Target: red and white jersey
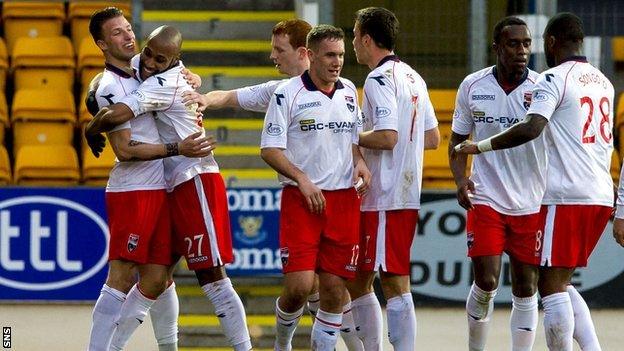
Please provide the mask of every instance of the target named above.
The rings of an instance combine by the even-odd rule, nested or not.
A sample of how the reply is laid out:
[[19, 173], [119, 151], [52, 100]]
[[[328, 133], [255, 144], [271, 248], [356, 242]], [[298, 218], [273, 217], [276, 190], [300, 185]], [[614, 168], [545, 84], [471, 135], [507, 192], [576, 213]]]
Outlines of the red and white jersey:
[[419, 74], [395, 55], [390, 55], [381, 60], [377, 67], [369, 73], [364, 85], [364, 100], [362, 108], [364, 119], [364, 130], [393, 130], [398, 132], [398, 141], [393, 150], [383, 150], [363, 149], [363, 156], [372, 175], [369, 193], [362, 200], [361, 211], [379, 211], [403, 209], [419, 209], [422, 180], [424, 137], [425, 131], [436, 128], [438, 124], [427, 90], [426, 84]]
[[[116, 159], [108, 180], [106, 191], [111, 192], [122, 192], [129, 191], [161, 189], [165, 188], [163, 164], [162, 160], [127, 162], [121, 162]], [[135, 77], [112, 65], [107, 64], [96, 92], [96, 100], [100, 108], [113, 104], [128, 95], [138, 87], [140, 83]], [[157, 144], [161, 143], [155, 121], [151, 116], [143, 114], [115, 128], [111, 132], [127, 129], [131, 129], [131, 139], [146, 143]]]
[[[325, 94], [316, 87], [307, 71], [302, 75], [290, 79], [278, 87], [272, 96], [265, 119], [261, 139], [261, 148], [276, 148], [285, 149], [284, 153], [288, 160], [305, 173], [314, 184], [323, 190], [335, 190], [353, 187], [353, 164], [352, 145], [357, 143], [360, 120], [356, 89], [350, 80], [340, 78], [335, 84], [335, 89], [329, 94]], [[294, 181], [279, 174], [280, 183], [284, 185], [297, 185]]]
[[613, 150], [613, 116], [614, 88], [610, 81], [597, 69], [587, 62], [586, 57], [573, 57], [559, 65], [540, 74], [534, 87], [531, 106], [528, 113], [541, 115], [549, 120], [545, 133], [548, 156], [548, 171], [546, 192], [543, 201], [545, 205], [558, 204], [580, 204], [613, 206], [613, 186], [610, 171], [611, 158]]
[[[534, 140], [514, 148], [493, 151], [473, 156], [470, 179], [474, 182], [475, 186], [472, 203], [486, 205], [503, 214], [510, 215], [523, 215], [539, 212], [546, 185], [547, 157], [544, 142], [544, 137], [541, 135]], [[521, 121], [526, 114], [531, 102], [532, 91], [538, 74], [531, 70], [527, 70], [526, 75], [521, 83], [511, 91], [506, 92], [497, 81], [497, 71], [495, 65], [468, 75], [461, 84], [458, 90], [451, 131], [461, 135], [471, 135], [474, 141], [486, 139], [504, 131]]]
[[[153, 75], [140, 84], [139, 88], [120, 101], [128, 106], [136, 116], [149, 112], [154, 116], [162, 143], [174, 143], [179, 142], [194, 133], [201, 131], [203, 137], [205, 133], [201, 118], [196, 117], [196, 106], [187, 107], [182, 101], [181, 94], [194, 89], [186, 82], [181, 72], [184, 67], [181, 60], [177, 65], [163, 72]], [[196, 175], [203, 173], [219, 173], [219, 168], [212, 154], [202, 158], [190, 158], [180, 155], [163, 159], [165, 179], [168, 189], [172, 190], [176, 185], [191, 179]], [[138, 65], [138, 57], [134, 57], [133, 66], [140, 72]]]
[[274, 92], [279, 85], [289, 80], [287, 79], [281, 80], [273, 80], [263, 83], [251, 86], [235, 89], [240, 107], [246, 110], [260, 112], [266, 112], [268, 108], [270, 100]]

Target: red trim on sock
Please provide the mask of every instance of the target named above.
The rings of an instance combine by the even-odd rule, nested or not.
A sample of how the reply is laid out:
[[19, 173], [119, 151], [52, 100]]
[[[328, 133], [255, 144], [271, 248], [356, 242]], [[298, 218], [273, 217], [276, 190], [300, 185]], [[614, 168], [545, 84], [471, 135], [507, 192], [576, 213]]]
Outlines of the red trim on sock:
[[326, 325], [331, 327], [340, 328], [342, 325], [342, 323], [336, 324], [338, 323], [334, 323], [328, 322], [319, 318], [317, 314], [316, 319], [316, 320]]

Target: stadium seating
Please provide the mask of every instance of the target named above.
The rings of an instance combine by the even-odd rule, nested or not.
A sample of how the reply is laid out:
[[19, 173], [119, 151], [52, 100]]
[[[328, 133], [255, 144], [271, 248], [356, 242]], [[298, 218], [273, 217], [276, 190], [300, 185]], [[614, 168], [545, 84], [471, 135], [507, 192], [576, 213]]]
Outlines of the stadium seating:
[[55, 37], [33, 38], [18, 38], [12, 56], [11, 66], [14, 70], [15, 86], [16, 90], [27, 88], [58, 88], [72, 91], [75, 73], [74, 74], [75, 62], [74, 55], [71, 43], [68, 38], [60, 36]]
[[0, 144], [3, 144], [4, 142], [5, 133], [5, 129], [9, 127], [8, 109], [6, 99], [4, 93], [0, 93]]
[[105, 186], [109, 177], [109, 173], [113, 166], [116, 158], [114, 152], [107, 141], [107, 145], [98, 158], [94, 156], [88, 147], [83, 146], [82, 161], [82, 180], [85, 185], [96, 186]]
[[9, 67], [9, 63], [7, 50], [5, 42], [3, 38], [0, 38], [0, 92], [4, 93], [6, 86], [7, 72]]
[[440, 146], [435, 150], [425, 150], [424, 155], [423, 178], [423, 187], [430, 188], [447, 189], [451, 189], [455, 187], [454, 179], [449, 167], [448, 154], [447, 156], [451, 132], [451, 127], [449, 123], [439, 123], [440, 137]]
[[6, 185], [10, 183], [12, 179], [11, 174], [11, 167], [10, 162], [7, 151], [4, 145], [0, 145], [0, 185]]
[[624, 36], [617, 36], [619, 37], [614, 37], [612, 40], [612, 57], [613, 61], [618, 62], [624, 62]]
[[14, 183], [20, 185], [37, 185], [58, 186], [77, 185], [80, 178], [77, 155], [75, 149], [69, 145], [50, 145], [46, 146], [36, 145], [28, 145], [21, 148], [17, 154], [15, 164]]
[[103, 54], [99, 47], [94, 42], [91, 37], [85, 37], [79, 45], [77, 63], [77, 70], [79, 75], [84, 68], [98, 68], [101, 70], [104, 66], [105, 59]]
[[616, 150], [613, 151], [610, 172], [615, 185], [619, 184], [620, 170], [621, 164], [622, 158], [621, 160], [620, 153]]
[[437, 119], [440, 123], [445, 122], [451, 123], [455, 104], [456, 90], [439, 90], [433, 89], [429, 91], [429, 96], [435, 111]]
[[4, 1], [2, 4], [2, 17], [4, 25], [4, 33], [9, 53], [11, 53], [18, 38], [23, 37], [29, 37], [58, 36], [62, 35], [63, 22], [65, 18], [65, 14], [64, 3], [55, 1], [46, 2], [42, 1]]
[[92, 14], [96, 11], [109, 6], [114, 6], [120, 9], [124, 12], [124, 16], [130, 20], [131, 16], [131, 9], [128, 1], [70, 1], [68, 8], [68, 18], [70, 25], [72, 42], [77, 51], [79, 49], [79, 45], [83, 42], [84, 38], [91, 38], [88, 27], [89, 21]]
[[617, 106], [615, 110], [614, 123], [614, 128], [615, 134], [618, 138], [617, 143], [618, 144], [620, 153], [623, 153], [624, 149], [624, 93], [621, 93], [617, 100]]

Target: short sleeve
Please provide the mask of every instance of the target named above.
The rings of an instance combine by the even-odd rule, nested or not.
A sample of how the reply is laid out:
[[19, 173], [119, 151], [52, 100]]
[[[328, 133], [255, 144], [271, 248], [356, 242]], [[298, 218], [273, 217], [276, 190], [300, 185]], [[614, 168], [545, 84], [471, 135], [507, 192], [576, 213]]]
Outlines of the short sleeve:
[[536, 82], [533, 90], [531, 104], [527, 113], [528, 114], [534, 114], [541, 115], [549, 121], [561, 99], [561, 94], [559, 86], [563, 86], [563, 80], [557, 75], [552, 74], [548, 71], [539, 75]]
[[289, 120], [288, 101], [283, 89], [278, 89], [272, 94], [264, 121], [264, 124], [261, 136], [261, 148], [275, 148], [286, 149], [287, 143], [287, 132], [289, 124]]
[[240, 107], [248, 111], [263, 112], [267, 111], [270, 100], [273, 93], [279, 85], [285, 81], [283, 80], [275, 80], [256, 85], [244, 87], [236, 90], [237, 98]]
[[391, 130], [398, 131], [398, 109], [394, 87], [385, 75], [373, 75], [368, 76], [364, 86], [364, 94], [368, 103], [371, 108], [371, 120], [374, 131], [381, 130]]
[[467, 81], [463, 81], [459, 88], [457, 92], [455, 106], [452, 123], [452, 131], [458, 134], [463, 135], [467, 135], [471, 134], [474, 124], [468, 100], [469, 90], [469, 85]]
[[135, 116], [148, 112], [165, 110], [173, 104], [177, 90], [176, 87], [171, 85], [163, 78], [159, 76], [152, 76], [146, 80], [134, 91], [128, 95], [120, 99], [119, 102], [128, 106], [133, 112]]
[[[101, 107], [108, 106], [116, 102], [117, 98], [110, 88], [110, 85], [101, 85], [98, 90], [89, 92], [88, 100], [86, 102], [88, 108], [90, 113], [94, 116], [98, 113]], [[131, 125], [129, 121], [127, 121], [113, 128], [109, 133], [131, 128]]]

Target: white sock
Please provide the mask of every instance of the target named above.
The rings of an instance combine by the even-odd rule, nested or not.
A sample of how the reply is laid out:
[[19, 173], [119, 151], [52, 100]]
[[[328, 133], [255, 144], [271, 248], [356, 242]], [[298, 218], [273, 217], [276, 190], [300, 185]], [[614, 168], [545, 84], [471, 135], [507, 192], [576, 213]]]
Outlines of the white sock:
[[570, 299], [570, 295], [566, 292], [562, 292], [546, 296], [542, 298], [542, 302], [544, 309], [544, 324], [547, 346], [550, 351], [573, 351], [574, 315]]
[[416, 347], [416, 339], [417, 323], [414, 306], [411, 293], [406, 294], [388, 299], [387, 305], [388, 334], [390, 343], [394, 346], [394, 351], [413, 351]]
[[292, 347], [291, 343], [294, 332], [303, 313], [303, 307], [292, 313], [282, 311], [279, 307], [279, 297], [276, 301], [276, 332], [275, 351], [291, 351]]
[[312, 317], [313, 321], [315, 317], [320, 306], [320, 299], [319, 292], [316, 292], [316, 293], [309, 295], [307, 299], [307, 303], [308, 311], [313, 318]]
[[364, 347], [362, 342], [357, 335], [350, 302], [349, 302], [343, 306], [342, 325], [340, 332], [342, 338], [349, 351], [364, 351]]
[[534, 343], [538, 321], [538, 303], [537, 294], [533, 295], [534, 296], [521, 298], [521, 297], [512, 296], [512, 309], [510, 321], [511, 334], [512, 338], [512, 351], [531, 351]]
[[173, 351], [177, 350], [178, 334], [178, 326], [179, 304], [178, 298], [175, 287], [175, 283], [172, 283], [155, 301], [150, 310], [150, 315], [155, 337], [160, 351]]
[[333, 351], [335, 347], [340, 331], [342, 320], [342, 313], [332, 313], [326, 312], [319, 308], [314, 322], [311, 335], [311, 349], [317, 351]]
[[364, 295], [356, 299], [351, 302], [351, 308], [358, 337], [362, 340], [365, 350], [370, 351], [377, 351], [382, 350], [383, 328], [383, 320], [381, 307], [379, 302], [374, 293], [369, 293], [371, 294]]
[[574, 315], [574, 329], [573, 338], [577, 341], [582, 351], [601, 351], [601, 347], [598, 339], [596, 333], [589, 309], [584, 299], [572, 285], [567, 285], [567, 291], [570, 296], [570, 298]]
[[126, 300], [121, 309], [119, 317], [116, 323], [117, 327], [113, 335], [110, 347], [111, 350], [122, 350], [125, 346], [133, 333], [144, 320], [150, 308], [155, 301], [156, 300], [144, 296], [138, 288], [137, 284], [135, 284], [128, 294]]
[[221, 326], [228, 341], [233, 347], [235, 351], [246, 351], [251, 350], [251, 345], [250, 338], [246, 322], [246, 317], [244, 307], [240, 298], [234, 289], [229, 278], [225, 278], [215, 282], [204, 285], [202, 289], [215, 308], [215, 313], [219, 319]]
[[88, 351], [108, 351], [112, 336], [116, 327], [115, 323], [119, 315], [122, 305], [126, 298], [126, 294], [110, 287], [104, 284], [99, 297], [94, 307], [92, 315], [92, 324]]
[[489, 330], [489, 326], [490, 316], [493, 310], [493, 300], [496, 295], [497, 290], [489, 291], [485, 291], [481, 289], [473, 282], [466, 304], [467, 316], [469, 331], [469, 351], [480, 351], [484, 350]]

